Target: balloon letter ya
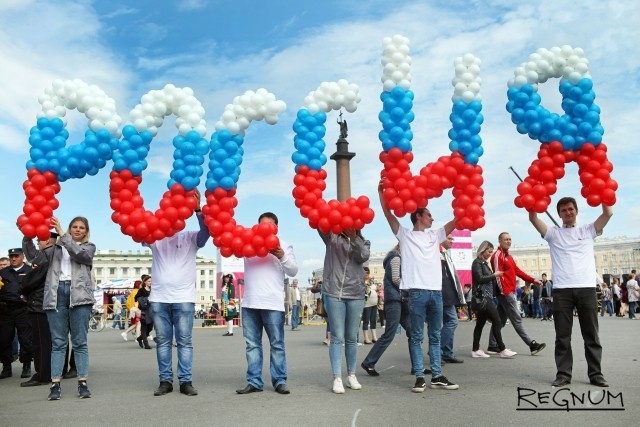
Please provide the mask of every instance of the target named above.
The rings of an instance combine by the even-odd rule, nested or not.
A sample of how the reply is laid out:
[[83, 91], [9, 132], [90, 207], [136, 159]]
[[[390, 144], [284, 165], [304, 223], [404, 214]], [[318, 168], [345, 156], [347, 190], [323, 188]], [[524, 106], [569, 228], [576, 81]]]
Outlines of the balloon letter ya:
[[234, 208], [239, 204], [235, 195], [242, 164], [244, 135], [251, 121], [265, 120], [269, 124], [275, 124], [286, 107], [285, 103], [262, 87], [255, 92], [249, 91], [234, 98], [233, 103], [226, 106], [221, 118], [216, 124], [216, 131], [211, 137], [209, 157], [209, 169], [206, 182], [206, 205], [202, 208], [206, 223], [214, 243], [220, 250], [221, 255], [227, 257], [233, 255], [241, 257], [266, 256], [270, 250], [278, 247], [277, 228], [274, 224], [266, 223], [257, 224], [250, 228], [237, 225], [234, 216]]
[[[115, 101], [109, 97], [99, 88], [76, 79], [71, 81], [54, 80], [39, 99], [43, 111], [38, 114], [37, 125], [30, 130], [30, 159], [26, 165], [28, 178], [23, 185], [26, 197], [22, 215], [18, 217], [17, 223], [24, 235], [29, 238], [48, 239], [50, 231], [50, 220], [59, 203], [55, 196], [60, 190], [60, 183], [70, 178], [83, 178], [86, 174], [95, 175], [112, 157], [113, 151], [116, 147], [121, 118], [117, 115]], [[69, 134], [65, 117], [67, 109], [76, 109], [85, 115], [89, 121], [89, 128], [85, 133], [85, 139], [78, 144], [66, 147]]]
[[383, 128], [379, 135], [383, 150], [379, 157], [384, 166], [382, 172], [385, 204], [397, 216], [401, 217], [427, 205], [429, 199], [440, 197], [445, 189], [452, 188], [454, 198], [452, 204], [456, 228], [474, 230], [481, 228], [485, 225], [484, 211], [482, 167], [477, 164], [483, 153], [480, 131], [483, 120], [480, 92], [480, 60], [471, 54], [456, 58], [454, 63], [456, 75], [453, 81], [454, 91], [451, 118], [452, 128], [449, 132], [451, 155], [444, 156], [422, 168], [419, 175], [413, 176], [409, 167], [413, 157], [411, 141], [414, 137], [409, 124], [414, 120], [413, 105], [414, 93], [409, 89], [411, 78], [410, 72], [409, 39], [400, 35], [383, 39], [383, 90], [381, 97], [383, 108], [379, 116]]
[[[515, 70], [513, 79], [509, 80], [507, 109], [510, 113], [519, 133], [525, 134], [541, 143], [537, 158], [528, 169], [528, 176], [517, 187], [518, 194], [514, 202], [516, 206], [538, 213], [546, 211], [557, 188], [557, 180], [565, 175], [565, 164], [574, 161], [578, 164], [579, 175], [582, 186], [581, 193], [591, 207], [602, 203], [608, 206], [615, 205], [618, 183], [610, 177], [613, 167], [606, 154], [607, 148], [602, 139], [604, 130], [600, 122], [600, 108], [594, 103], [595, 97], [592, 80], [588, 73], [588, 61], [582, 49], [564, 46], [538, 50], [529, 56], [528, 60]], [[559, 90], [562, 95], [562, 108], [565, 114], [561, 116], [551, 112], [541, 105], [541, 97], [538, 93], [538, 84], [546, 82], [550, 78], [560, 78]]]
[[[120, 226], [123, 233], [132, 237], [137, 242], [152, 243], [165, 237], [171, 236], [185, 227], [185, 221], [197, 206], [195, 192], [203, 172], [204, 157], [208, 150], [208, 143], [203, 137], [206, 131], [205, 112], [201, 104], [194, 96], [191, 88], [177, 88], [169, 83], [161, 90], [152, 90], [143, 96], [140, 103], [130, 113], [130, 124], [124, 125], [122, 137], [113, 156], [114, 164], [110, 177], [110, 203], [113, 210], [112, 220]], [[146, 158], [150, 149], [150, 145], [165, 117], [172, 114], [177, 116], [175, 124], [179, 131], [178, 135], [173, 139], [174, 151], [173, 169], [167, 184], [168, 190], [163, 194], [159, 208], [154, 212], [145, 210], [138, 186], [142, 181], [142, 173], [147, 167]]]
[[293, 127], [295, 132], [294, 143], [296, 150], [291, 157], [296, 166], [295, 171], [293, 196], [302, 216], [308, 219], [310, 226], [325, 233], [333, 232], [337, 234], [349, 229], [361, 229], [374, 219], [374, 211], [369, 207], [370, 201], [365, 195], [357, 198], [350, 197], [343, 202], [336, 200], [325, 201], [322, 197], [323, 191], [326, 187], [327, 172], [322, 167], [328, 159], [324, 153], [325, 143], [323, 139], [325, 132], [326, 112], [343, 108], [350, 112], [354, 112], [360, 99], [358, 86], [354, 84], [350, 84], [344, 79], [337, 82], [324, 82], [314, 91], [309, 93], [304, 102], [305, 106], [298, 111]]

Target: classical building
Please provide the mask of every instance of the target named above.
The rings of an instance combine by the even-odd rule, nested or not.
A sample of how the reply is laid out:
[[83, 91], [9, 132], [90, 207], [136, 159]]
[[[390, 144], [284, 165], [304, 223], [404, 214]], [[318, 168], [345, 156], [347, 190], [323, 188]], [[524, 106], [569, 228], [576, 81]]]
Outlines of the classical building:
[[[100, 284], [115, 279], [131, 278], [138, 279], [144, 274], [151, 274], [151, 252], [148, 248], [134, 251], [132, 250], [127, 251], [105, 250], [97, 251], [94, 257], [94, 262], [93, 267], [97, 284]], [[197, 276], [196, 304], [203, 304], [208, 308], [217, 295], [216, 288], [216, 264], [215, 260], [198, 256], [196, 260]]]
[[[596, 239], [594, 247], [597, 275], [607, 281], [612, 276], [618, 277], [640, 267], [640, 237], [624, 237], [605, 238], [601, 237]], [[553, 279], [549, 249], [546, 243], [539, 244], [522, 246], [512, 246], [510, 252], [520, 268], [535, 277], [539, 277], [543, 272]]]

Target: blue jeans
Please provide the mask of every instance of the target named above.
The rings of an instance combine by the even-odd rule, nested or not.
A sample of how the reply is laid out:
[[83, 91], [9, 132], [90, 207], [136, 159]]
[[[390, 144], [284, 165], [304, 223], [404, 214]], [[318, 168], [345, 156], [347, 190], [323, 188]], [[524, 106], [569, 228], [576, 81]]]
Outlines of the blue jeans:
[[373, 346], [369, 353], [364, 360], [363, 364], [368, 367], [374, 367], [382, 355], [394, 339], [399, 325], [402, 325], [406, 332], [408, 339], [410, 336], [410, 323], [408, 310], [402, 311], [402, 302], [395, 300], [390, 301], [385, 301], [385, 309], [386, 327], [383, 334]]
[[606, 309], [608, 308], [609, 315], [610, 317], [612, 316], [614, 311], [612, 301], [608, 300], [610, 301], [604, 301], [602, 302], [601, 311], [601, 316], [604, 316], [605, 310]]
[[264, 383], [262, 376], [263, 357], [262, 336], [263, 328], [266, 332], [270, 345], [270, 369], [271, 381], [274, 388], [287, 382], [287, 369], [284, 336], [284, 312], [274, 310], [254, 309], [242, 307], [243, 333], [246, 343], [247, 372], [246, 376], [247, 382], [256, 388], [263, 389]]
[[348, 374], [355, 373], [356, 369], [357, 355], [357, 339], [360, 322], [364, 306], [364, 292], [363, 299], [341, 299], [326, 295], [325, 297], [326, 309], [328, 316], [328, 322], [331, 326], [331, 340], [329, 348], [329, 357], [334, 377], [340, 377], [342, 370], [342, 347], [344, 342]]
[[542, 310], [540, 302], [540, 300], [534, 300], [533, 303], [533, 312], [532, 317], [537, 318], [542, 318]]
[[458, 319], [456, 305], [448, 305], [443, 307], [443, 323], [441, 331], [441, 341], [440, 345], [442, 357], [449, 358], [455, 358], [454, 345], [454, 337], [455, 331], [458, 325]]
[[300, 315], [301, 304], [298, 300], [292, 307], [292, 316], [291, 323], [292, 329], [296, 329], [299, 325]]
[[629, 318], [632, 319], [636, 317], [635, 314], [637, 302], [635, 301], [629, 301]]
[[57, 293], [57, 301], [56, 310], [46, 310], [47, 318], [49, 324], [52, 344], [51, 359], [51, 378], [60, 380], [65, 362], [65, 355], [68, 344], [68, 339], [70, 334], [78, 374], [78, 378], [88, 378], [89, 358], [87, 338], [89, 320], [93, 305], [83, 305], [70, 308], [70, 282], [59, 282]]
[[178, 362], [177, 373], [180, 384], [192, 381], [192, 369], [193, 355], [192, 332], [195, 308], [193, 303], [169, 303], [151, 302], [151, 311], [157, 339], [156, 353], [158, 364], [160, 381], [173, 383], [172, 358], [172, 342], [175, 334]]
[[424, 369], [422, 345], [424, 337], [424, 324], [426, 321], [429, 343], [429, 347], [430, 367], [434, 378], [441, 375], [441, 352], [440, 345], [443, 311], [441, 291], [417, 289], [409, 289], [408, 293], [409, 297], [409, 303], [411, 330], [409, 348], [414, 371], [417, 379], [424, 377]]

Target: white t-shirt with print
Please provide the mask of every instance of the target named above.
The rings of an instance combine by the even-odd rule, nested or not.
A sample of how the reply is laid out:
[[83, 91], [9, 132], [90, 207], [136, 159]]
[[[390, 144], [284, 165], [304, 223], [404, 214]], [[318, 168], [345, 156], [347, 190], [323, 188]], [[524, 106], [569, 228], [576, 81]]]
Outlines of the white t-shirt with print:
[[416, 231], [400, 226], [396, 235], [399, 242], [401, 257], [401, 267], [402, 275], [400, 289], [404, 290], [409, 289], [442, 290], [442, 273], [440, 257], [440, 243], [446, 240], [446, 234], [444, 228], [433, 229], [429, 229], [422, 231]]
[[151, 302], [172, 303], [183, 303], [187, 302], [194, 303], [196, 299], [196, 288], [197, 272], [196, 268], [197, 242], [197, 231], [181, 231], [170, 237], [167, 237], [148, 246], [152, 252], [152, 272], [153, 284], [149, 299]]
[[594, 251], [594, 243], [596, 232], [594, 223], [571, 227], [549, 227], [544, 238], [549, 243], [554, 282], [554, 289], [571, 288], [596, 288], [596, 267]]

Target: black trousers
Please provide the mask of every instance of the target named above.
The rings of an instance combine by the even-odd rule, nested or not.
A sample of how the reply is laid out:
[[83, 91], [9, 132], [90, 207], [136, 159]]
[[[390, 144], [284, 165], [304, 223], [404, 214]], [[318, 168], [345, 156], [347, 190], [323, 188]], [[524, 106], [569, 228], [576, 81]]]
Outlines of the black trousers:
[[472, 350], [477, 351], [480, 347], [480, 343], [482, 332], [487, 320], [491, 320], [491, 328], [500, 351], [504, 350], [506, 347], [502, 340], [501, 331], [502, 326], [500, 317], [498, 313], [498, 310], [493, 301], [487, 301], [486, 304], [485, 309], [477, 312], [476, 317], [476, 324], [473, 333], [473, 343]]
[[20, 345], [20, 355], [19, 360], [23, 363], [29, 363], [33, 360], [32, 349], [32, 330], [28, 312], [25, 304], [23, 305], [8, 305], [0, 314], [0, 361], [3, 365], [7, 365], [11, 364], [13, 360], [12, 353], [12, 345], [16, 329], [18, 334], [18, 338]]
[[41, 382], [51, 382], [51, 353], [52, 345], [49, 325], [46, 313], [35, 313], [31, 312], [29, 315], [31, 320], [33, 335], [32, 347], [34, 359], [34, 365], [38, 380]]
[[571, 344], [571, 338], [573, 323], [573, 308], [576, 307], [578, 312], [578, 319], [584, 344], [585, 358], [587, 363], [589, 379], [602, 375], [601, 369], [602, 349], [599, 339], [598, 312], [597, 307], [597, 297], [595, 288], [572, 288], [564, 289], [555, 287], [553, 291], [553, 313], [556, 336], [555, 345], [555, 359], [557, 370], [556, 376], [560, 376], [571, 379], [572, 375], [573, 359]]

